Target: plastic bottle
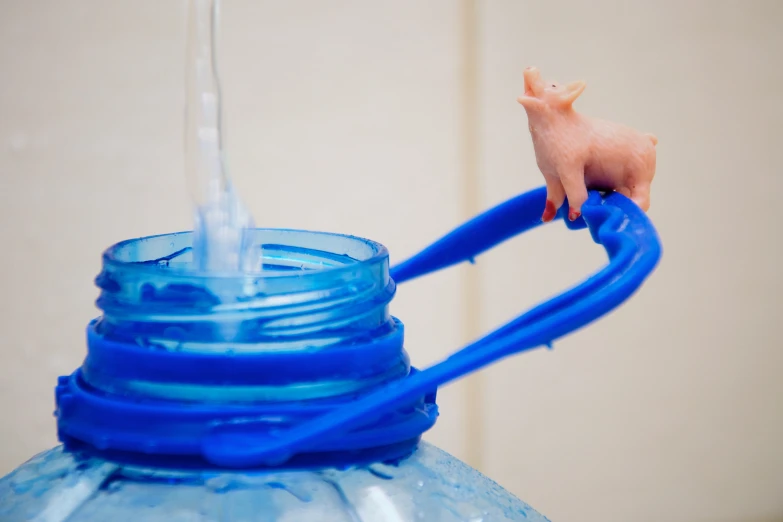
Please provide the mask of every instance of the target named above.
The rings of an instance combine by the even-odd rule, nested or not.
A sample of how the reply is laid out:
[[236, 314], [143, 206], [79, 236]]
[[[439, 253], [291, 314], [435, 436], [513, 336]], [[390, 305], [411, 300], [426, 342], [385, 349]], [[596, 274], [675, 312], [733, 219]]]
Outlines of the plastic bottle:
[[192, 233], [172, 234], [122, 242], [106, 251], [98, 283], [103, 316], [87, 326], [88, 354], [80, 370], [58, 380], [55, 396], [58, 436], [64, 445], [39, 455], [0, 480], [0, 520], [4, 522], [219, 521], [373, 522], [444, 521], [537, 521], [546, 520], [527, 505], [457, 459], [421, 441], [421, 434], [435, 424], [437, 387], [508, 356], [550, 343], [613, 310], [633, 294], [656, 267], [662, 252], [657, 233], [645, 213], [624, 195], [590, 192], [581, 217], [565, 224], [574, 231], [588, 227], [594, 240], [605, 248], [610, 263], [580, 284], [526, 312], [421, 372], [411, 366], [403, 345], [403, 325], [387, 311], [399, 283], [472, 259], [486, 250], [540, 224], [547, 190], [543, 187], [515, 197], [475, 217], [391, 270], [384, 246], [356, 237], [301, 231], [255, 229], [247, 232], [264, 270], [253, 273], [199, 271], [192, 259]]
[[412, 372], [403, 344], [403, 325], [387, 311], [396, 287], [389, 274], [387, 250], [379, 244], [354, 237], [310, 232], [259, 229], [252, 232], [254, 249], [261, 252], [264, 270], [253, 275], [208, 273], [193, 271], [190, 232], [121, 242], [104, 253], [98, 304], [104, 315], [87, 327], [88, 355], [79, 371], [61, 378], [56, 390], [58, 434], [64, 445], [38, 455], [0, 481], [0, 520], [7, 522], [233, 521], [349, 522], [450, 522], [541, 521], [547, 519], [480, 473], [420, 439], [421, 433], [434, 424], [437, 414], [434, 391], [370, 423], [362, 429], [320, 438], [302, 450], [243, 468], [243, 448], [353, 401], [358, 397], [405, 379]]

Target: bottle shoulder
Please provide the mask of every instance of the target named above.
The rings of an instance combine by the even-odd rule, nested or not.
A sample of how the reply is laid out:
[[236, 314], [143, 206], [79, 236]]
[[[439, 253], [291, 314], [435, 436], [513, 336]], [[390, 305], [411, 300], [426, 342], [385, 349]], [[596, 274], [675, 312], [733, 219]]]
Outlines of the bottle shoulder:
[[0, 520], [67, 520], [71, 522], [118, 520], [172, 521], [179, 520], [220, 521], [296, 521], [391, 520], [403, 522], [418, 520], [439, 520], [453, 522], [485, 519], [503, 521], [523, 520], [534, 522], [547, 520], [529, 506], [474, 469], [434, 446], [423, 441], [412, 455], [396, 464], [372, 464], [345, 469], [236, 471], [196, 470], [167, 470], [127, 466], [84, 455], [77, 455], [58, 447], [38, 455], [0, 480]]

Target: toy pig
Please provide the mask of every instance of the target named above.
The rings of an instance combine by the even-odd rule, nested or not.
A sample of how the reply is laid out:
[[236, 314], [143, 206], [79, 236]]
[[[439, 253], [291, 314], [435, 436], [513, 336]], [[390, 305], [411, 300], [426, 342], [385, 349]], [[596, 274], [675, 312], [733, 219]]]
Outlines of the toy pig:
[[579, 217], [589, 189], [616, 191], [630, 198], [646, 213], [650, 204], [650, 185], [655, 175], [657, 138], [622, 125], [587, 117], [574, 111], [572, 105], [586, 87], [585, 81], [577, 81], [564, 86], [542, 80], [539, 70], [533, 66], [524, 70], [524, 94], [517, 99], [527, 114], [538, 166], [546, 181], [548, 199], [541, 219], [545, 222], [553, 220], [567, 195], [569, 204], [568, 218], [572, 221]]

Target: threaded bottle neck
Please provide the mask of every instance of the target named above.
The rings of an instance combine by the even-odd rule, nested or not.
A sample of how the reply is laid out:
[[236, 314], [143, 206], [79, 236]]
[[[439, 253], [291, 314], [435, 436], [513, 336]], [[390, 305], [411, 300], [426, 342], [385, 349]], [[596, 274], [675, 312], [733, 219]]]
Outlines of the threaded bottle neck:
[[[264, 270], [254, 273], [200, 273], [193, 268], [191, 256], [192, 234], [188, 232], [131, 240], [117, 244], [104, 253], [102, 270], [96, 281], [101, 291], [97, 304], [104, 315], [89, 326], [88, 336], [89, 354], [82, 371], [87, 384], [109, 393], [147, 396], [159, 399], [224, 401], [297, 400], [329, 397], [357, 391], [407, 374], [409, 364], [402, 348], [402, 327], [390, 317], [388, 307], [396, 289], [389, 275], [387, 250], [382, 245], [363, 239], [341, 235], [300, 231], [257, 229], [252, 232], [253, 247]], [[378, 340], [385, 340], [385, 354], [366, 353], [372, 371], [343, 371], [322, 364], [332, 351], [366, 342], [370, 351]], [[270, 365], [275, 357], [280, 371], [285, 375], [287, 360], [291, 371], [287, 379], [261, 373], [239, 377], [243, 364], [266, 360]], [[213, 363], [215, 370], [199, 377], [177, 368], [178, 360], [191, 365], [193, 358]], [[128, 375], [129, 359], [114, 357], [119, 353], [152, 366], [146, 371], [141, 365]], [[161, 367], [170, 370], [169, 378], [162, 374]], [[313, 366], [321, 361], [323, 372]]]

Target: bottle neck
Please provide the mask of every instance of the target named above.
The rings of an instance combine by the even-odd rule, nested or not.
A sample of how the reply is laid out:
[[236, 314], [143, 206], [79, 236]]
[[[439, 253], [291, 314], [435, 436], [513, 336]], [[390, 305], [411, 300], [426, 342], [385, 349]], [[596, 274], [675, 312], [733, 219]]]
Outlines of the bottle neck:
[[[102, 270], [96, 281], [101, 291], [97, 304], [104, 314], [88, 327], [88, 355], [80, 373], [89, 386], [110, 394], [177, 401], [220, 402], [294, 401], [326, 398], [355, 393], [407, 375], [410, 366], [402, 345], [402, 325], [392, 319], [387, 308], [396, 288], [389, 275], [387, 250], [380, 244], [352, 237], [310, 232], [259, 229], [252, 231], [253, 248], [263, 270], [253, 273], [206, 274], [195, 271], [192, 260], [192, 233], [179, 233], [127, 241], [114, 246], [104, 254]], [[340, 356], [349, 347], [352, 355], [349, 361]]]
[[403, 326], [387, 312], [396, 287], [389, 274], [387, 250], [379, 244], [353, 237], [307, 232], [262, 229], [250, 231], [262, 271], [240, 273], [199, 273], [192, 265], [190, 233], [172, 234], [119, 243], [104, 254], [102, 271], [96, 281], [101, 290], [98, 305], [104, 314], [88, 326], [88, 354], [81, 369], [58, 380], [56, 395], [58, 436], [67, 449], [88, 451], [111, 460], [177, 467], [318, 467], [400, 459], [414, 451], [422, 433], [434, 425], [438, 413], [434, 392], [404, 401], [395, 411], [366, 418], [360, 425], [308, 445], [304, 450], [278, 452], [268, 458], [252, 458], [261, 443], [297, 426], [313, 422], [329, 412], [343, 410], [376, 387], [387, 387], [415, 373], [403, 348]]

